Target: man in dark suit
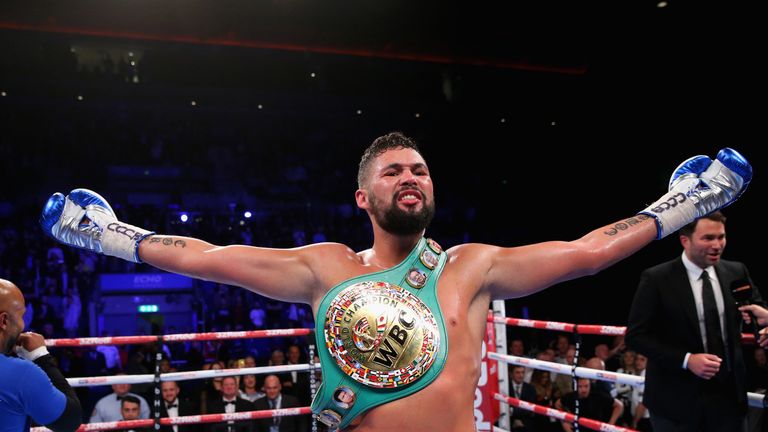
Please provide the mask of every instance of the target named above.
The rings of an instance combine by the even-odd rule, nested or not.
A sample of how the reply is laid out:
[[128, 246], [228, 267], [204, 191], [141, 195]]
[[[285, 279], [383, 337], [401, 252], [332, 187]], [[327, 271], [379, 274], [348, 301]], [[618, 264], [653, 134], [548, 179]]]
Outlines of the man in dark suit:
[[[229, 413], [253, 411], [255, 410], [253, 403], [238, 396], [239, 390], [236, 378], [232, 376], [222, 378], [221, 386], [221, 397], [214, 397], [208, 404], [208, 414], [219, 413]], [[252, 432], [254, 429], [252, 420], [238, 422], [232, 421], [221, 423], [213, 423], [208, 426], [207, 432]]]
[[[744, 418], [747, 407], [744, 363], [740, 335], [741, 315], [730, 290], [748, 285], [754, 287], [744, 264], [720, 259], [725, 245], [725, 217], [717, 211], [681, 228], [679, 237], [684, 249], [682, 256], [644, 271], [630, 311], [626, 342], [629, 348], [648, 356], [644, 402], [650, 412], [654, 430], [658, 432], [675, 431], [717, 431], [730, 432], [744, 430]], [[752, 288], [752, 302], [763, 304], [757, 288]]]
[[[525, 367], [516, 365], [509, 368], [511, 379], [509, 391], [510, 396], [527, 402], [536, 403], [536, 392], [534, 388], [531, 384], [524, 382]], [[512, 431], [519, 432], [531, 432], [535, 430], [533, 424], [533, 413], [522, 409], [515, 409], [510, 407], [511, 414], [510, 419], [510, 427]]]
[[[303, 406], [310, 406], [312, 401], [311, 398], [309, 374], [304, 372], [297, 372], [295, 371], [280, 375], [282, 388], [282, 394], [287, 394], [296, 397]], [[288, 365], [297, 365], [303, 362], [302, 353], [298, 345], [290, 345], [287, 350], [286, 357]]]
[[[275, 375], [270, 375], [266, 377], [263, 389], [267, 396], [254, 401], [255, 409], [259, 411], [264, 410], [300, 407], [299, 400], [293, 396], [281, 393], [282, 386], [279, 378]], [[286, 416], [256, 420], [256, 432], [303, 432], [309, 430], [309, 426], [307, 420], [307, 416]]]
[[[160, 417], [180, 417], [200, 414], [199, 408], [193, 403], [187, 399], [180, 396], [180, 390], [178, 384], [174, 381], [166, 381], [161, 383], [161, 390], [163, 401], [161, 401], [160, 413]], [[200, 425], [174, 425], [172, 426], [165, 426], [161, 427], [161, 432], [200, 432]]]

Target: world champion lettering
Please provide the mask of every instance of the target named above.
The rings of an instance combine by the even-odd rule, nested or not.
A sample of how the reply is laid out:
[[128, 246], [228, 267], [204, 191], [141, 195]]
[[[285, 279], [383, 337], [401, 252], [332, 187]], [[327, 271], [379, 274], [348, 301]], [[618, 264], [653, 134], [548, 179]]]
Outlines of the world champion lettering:
[[393, 308], [397, 308], [400, 302], [396, 302], [389, 297], [381, 296], [376, 296], [371, 299], [361, 299], [359, 302], [355, 302], [351, 307], [346, 310], [344, 320], [347, 323], [351, 323], [352, 318], [357, 311], [362, 307], [366, 306], [370, 303], [380, 303], [389, 306]]
[[128, 237], [133, 240], [138, 240], [143, 236], [134, 230], [122, 225], [118, 222], [113, 222], [107, 225], [107, 229], [114, 232]]

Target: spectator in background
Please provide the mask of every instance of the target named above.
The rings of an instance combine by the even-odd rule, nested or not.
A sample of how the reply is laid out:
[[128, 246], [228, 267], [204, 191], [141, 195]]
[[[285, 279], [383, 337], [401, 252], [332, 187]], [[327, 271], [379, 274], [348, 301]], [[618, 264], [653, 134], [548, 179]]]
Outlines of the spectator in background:
[[[536, 403], [537, 395], [534, 387], [523, 380], [525, 369], [523, 366], [517, 366], [509, 365], [510, 381], [509, 396], [528, 402]], [[534, 413], [521, 409], [517, 409], [510, 407], [510, 418], [511, 430], [517, 432], [531, 432], [535, 430], [533, 423]]]
[[73, 288], [68, 291], [63, 301], [63, 311], [64, 315], [63, 320], [63, 326], [67, 337], [72, 338], [77, 337], [79, 328], [81, 313], [82, 315], [82, 306], [78, 290]]
[[[254, 404], [247, 400], [239, 397], [239, 392], [237, 380], [234, 376], [222, 377], [220, 394], [210, 399], [208, 405], [208, 413], [229, 413], [254, 411]], [[220, 423], [208, 424], [207, 432], [235, 432], [252, 431], [252, 421], [242, 422], [229, 421], [225, 423]]]
[[142, 397], [134, 393], [130, 392], [131, 388], [131, 384], [113, 384], [112, 387], [113, 392], [103, 397], [97, 402], [89, 421], [90, 423], [119, 421], [123, 418], [121, 406], [121, 401], [127, 397], [134, 397], [139, 403], [139, 413], [138, 418], [144, 419], [149, 418], [150, 410], [146, 400]]
[[[111, 374], [115, 374], [122, 370], [122, 362], [118, 348], [114, 345], [100, 345], [95, 349], [104, 355], [107, 371]], [[101, 337], [111, 337], [111, 334], [107, 331], [102, 331]]]
[[[142, 418], [140, 414], [141, 408], [141, 402], [136, 396], [126, 395], [120, 401], [120, 412], [121, 416], [120, 420], [126, 421], [135, 420]], [[125, 432], [150, 432], [152, 428], [126, 428]]]
[[258, 399], [265, 396], [265, 393], [259, 390], [258, 383], [256, 375], [251, 374], [242, 376], [240, 383], [240, 391], [239, 396], [244, 399], [253, 402]]
[[[296, 397], [303, 406], [309, 406], [311, 402], [309, 375], [305, 372], [293, 371], [280, 375], [283, 394], [288, 394]], [[287, 355], [287, 365], [297, 365], [306, 361], [302, 357], [302, 350], [296, 344], [288, 346]]]
[[[650, 420], [650, 414], [649, 412], [643, 403], [643, 394], [644, 386], [636, 386], [632, 388], [631, 403], [631, 411], [632, 423], [629, 425], [634, 429], [636, 429], [642, 432], [651, 432], [653, 429]], [[635, 361], [635, 371], [637, 375], [645, 378], [645, 374], [647, 363], [647, 357], [641, 354], [637, 354]]]
[[[280, 409], [298, 407], [300, 406], [298, 399], [286, 394], [281, 394], [281, 386], [279, 378], [274, 375], [268, 375], [265, 379], [264, 387], [265, 397], [255, 400], [254, 405], [256, 410]], [[308, 430], [308, 415], [296, 416], [275, 417], [258, 420], [256, 422], [256, 428], [257, 432], [302, 432]]]
[[[180, 389], [178, 385], [175, 381], [165, 381], [161, 383], [161, 390], [162, 400], [160, 406], [160, 417], [178, 417], [189, 416], [199, 414], [199, 408], [192, 402], [184, 397], [180, 397]], [[161, 427], [161, 432], [200, 432], [201, 426], [197, 425], [174, 425], [172, 426], [165, 426]]]
[[[622, 413], [623, 409], [621, 402], [602, 392], [592, 390], [590, 380], [586, 378], [577, 378], [577, 391], [564, 396], [555, 403], [555, 408], [566, 411], [571, 413], [575, 412], [575, 402], [578, 397], [579, 402], [580, 416], [596, 420], [614, 425]], [[572, 423], [564, 421], [560, 423], [565, 432], [572, 432], [573, 428]]]

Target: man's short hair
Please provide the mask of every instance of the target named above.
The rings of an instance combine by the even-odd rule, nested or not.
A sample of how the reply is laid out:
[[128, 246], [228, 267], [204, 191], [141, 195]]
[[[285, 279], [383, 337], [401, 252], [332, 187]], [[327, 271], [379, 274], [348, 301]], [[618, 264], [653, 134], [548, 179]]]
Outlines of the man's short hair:
[[372, 161], [378, 156], [388, 150], [406, 148], [412, 149], [421, 154], [417, 144], [414, 140], [406, 136], [403, 133], [395, 131], [376, 138], [373, 142], [364, 152], [359, 165], [358, 176], [358, 187], [362, 189], [368, 174], [368, 170]]
[[707, 219], [725, 224], [726, 218], [721, 211], [715, 211], [692, 222], [686, 225], [679, 230], [679, 235], [684, 236], [690, 238], [695, 230], [696, 227], [699, 220], [703, 219]]
[[139, 400], [137, 396], [127, 395], [122, 397], [121, 402], [121, 408], [123, 407], [126, 402], [131, 403], [133, 403], [139, 406], [141, 405]]

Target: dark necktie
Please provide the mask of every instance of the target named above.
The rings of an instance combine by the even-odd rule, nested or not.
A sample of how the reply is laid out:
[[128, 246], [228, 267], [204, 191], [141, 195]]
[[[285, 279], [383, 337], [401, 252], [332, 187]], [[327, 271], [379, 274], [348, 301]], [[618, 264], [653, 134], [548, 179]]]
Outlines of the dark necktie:
[[224, 401], [224, 405], [226, 409], [226, 406], [231, 405], [236, 405], [236, 402], [234, 401]]
[[166, 407], [168, 409], [174, 408], [178, 407], [178, 404], [167, 404]]
[[[702, 285], [702, 295], [705, 323], [707, 346], [708, 353], [716, 355], [721, 358], [725, 363], [726, 357], [726, 352], [720, 324], [720, 319], [713, 288], [708, 274], [705, 270], [701, 275]], [[721, 370], [725, 369], [721, 367]]]
[[[269, 405], [272, 410], [276, 409], [276, 400], [274, 399], [268, 399]], [[279, 417], [273, 417], [272, 420], [272, 424], [275, 425], [279, 424]]]

